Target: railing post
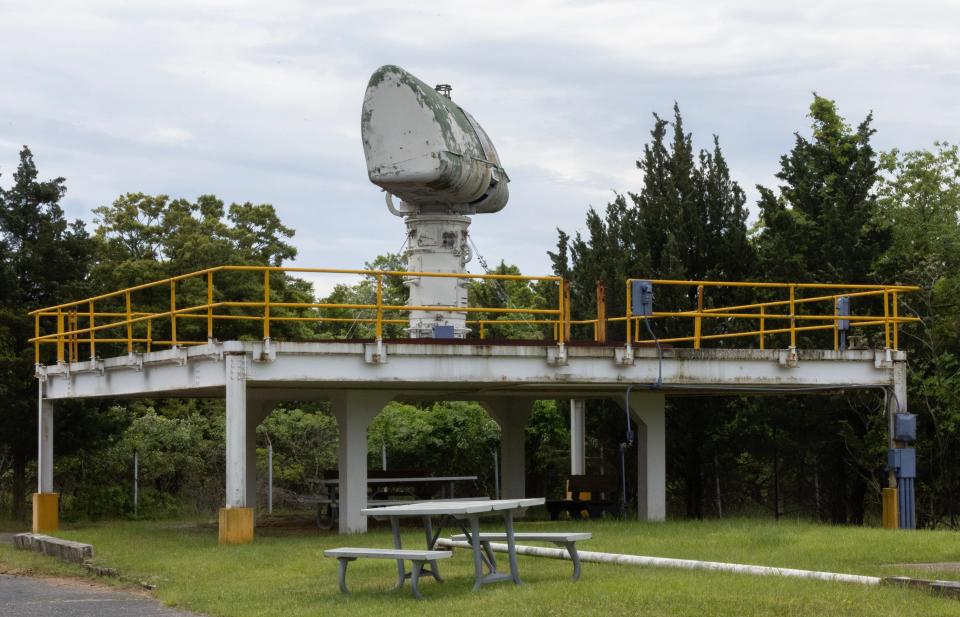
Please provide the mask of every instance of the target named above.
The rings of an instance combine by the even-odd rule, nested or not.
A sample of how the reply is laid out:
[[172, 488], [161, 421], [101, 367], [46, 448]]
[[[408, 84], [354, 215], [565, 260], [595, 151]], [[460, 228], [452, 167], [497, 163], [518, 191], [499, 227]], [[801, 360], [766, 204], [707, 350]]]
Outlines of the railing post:
[[125, 314], [127, 330], [127, 346], [128, 354], [133, 354], [133, 332], [131, 302], [131, 296], [129, 291], [125, 291]]
[[882, 296], [883, 298], [884, 327], [885, 343], [885, 348], [889, 349], [891, 346], [890, 328], [889, 315], [889, 295], [887, 290], [885, 289]]
[[892, 291], [892, 302], [893, 326], [893, 348], [898, 351], [899, 348], [899, 322], [898, 295], [897, 291]]
[[35, 314], [35, 339], [34, 343], [35, 359], [35, 364], [40, 365], [40, 341], [38, 340], [40, 335], [40, 316], [39, 312]]
[[606, 319], [605, 292], [605, 284], [599, 279], [596, 283], [596, 321], [594, 329], [594, 338], [596, 342], [606, 342], [606, 328], [607, 324]]
[[834, 310], [833, 313], [834, 318], [833, 323], [833, 344], [835, 352], [839, 351], [839, 332], [838, 309], [838, 303], [839, 299], [835, 296], [833, 299]]
[[207, 335], [208, 343], [212, 343], [214, 339], [213, 334], [213, 294], [214, 290], [213, 283], [213, 270], [207, 272]]
[[760, 309], [760, 332], [759, 336], [760, 342], [760, 350], [765, 350], [765, 306], [761, 304]]
[[795, 308], [795, 285], [791, 284], [789, 287], [789, 297], [790, 319], [790, 346], [792, 349], [796, 349], [796, 331]]
[[700, 349], [701, 345], [702, 318], [701, 313], [703, 309], [703, 303], [704, 285], [698, 285], [697, 290], [697, 313], [694, 324], [694, 349]]
[[94, 300], [89, 302], [89, 334], [90, 338], [89, 342], [90, 352], [90, 360], [96, 360], [95, 337], [95, 311]]
[[65, 357], [64, 348], [64, 339], [63, 335], [64, 329], [64, 318], [62, 309], [57, 308], [57, 342], [56, 346], [57, 360], [58, 364], [64, 362]]
[[632, 308], [631, 279], [627, 279], [626, 284], [626, 298], [625, 302], [626, 312], [626, 347], [628, 351], [632, 349]]
[[152, 319], [147, 319], [146, 338], [146, 351], [147, 353], [151, 352], [152, 348]]
[[375, 337], [378, 342], [381, 342], [383, 337], [382, 329], [382, 274], [377, 274], [376, 301], [376, 312], [375, 333]]
[[177, 343], [177, 333], [176, 310], [176, 280], [171, 280], [170, 285], [170, 309], [171, 331], [171, 347], [176, 347]]
[[482, 341], [485, 337], [485, 326], [484, 321], [481, 320], [479, 323], [479, 336]]
[[264, 302], [263, 325], [263, 340], [270, 340], [270, 270], [264, 270], [264, 280], [263, 284], [264, 288]]
[[563, 295], [563, 307], [561, 315], [563, 326], [563, 339], [561, 342], [569, 341], [571, 336], [570, 333], [571, 329], [570, 318], [571, 318], [570, 311], [570, 284], [565, 280], [562, 281]]

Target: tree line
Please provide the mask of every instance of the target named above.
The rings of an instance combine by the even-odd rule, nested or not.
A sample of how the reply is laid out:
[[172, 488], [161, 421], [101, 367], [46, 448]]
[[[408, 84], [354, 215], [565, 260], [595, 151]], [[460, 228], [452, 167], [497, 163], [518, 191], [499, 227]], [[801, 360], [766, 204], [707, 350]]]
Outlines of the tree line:
[[[668, 119], [657, 115], [637, 163], [639, 188], [616, 194], [606, 207], [588, 209], [581, 233], [558, 230], [557, 248], [549, 253], [554, 272], [571, 282], [573, 319], [593, 318], [595, 282], [618, 291], [626, 278], [910, 284], [923, 290], [903, 297], [903, 311], [921, 320], [902, 329], [899, 345], [909, 353], [909, 410], [920, 415], [918, 513], [921, 524], [955, 526], [960, 462], [951, 456], [960, 435], [960, 366], [958, 248], [960, 241], [960, 159], [956, 146], [937, 142], [930, 150], [876, 152], [871, 115], [853, 127], [842, 118], [834, 102], [815, 94], [809, 111], [810, 130], [796, 133], [793, 148], [781, 157], [776, 187], [759, 186], [752, 224], [747, 194], [735, 179], [716, 136], [699, 151], [677, 105]], [[216, 265], [283, 265], [296, 257], [292, 234], [269, 204], [226, 204], [210, 194], [192, 201], [130, 192], [96, 210], [92, 231], [62, 213], [65, 179], [42, 180], [26, 146], [9, 188], [0, 188], [0, 382], [7, 403], [0, 426], [0, 508], [22, 520], [35, 474], [36, 394], [29, 310]], [[880, 487], [884, 485], [885, 435], [881, 395], [861, 392], [826, 396], [668, 397], [668, 503], [672, 516], [707, 517], [757, 513], [860, 524], [878, 518]], [[140, 516], [213, 511], [223, 497], [223, 407], [220, 401], [69, 402], [57, 404], [55, 481], [66, 517], [132, 516], [132, 456], [136, 451], [142, 469]], [[480, 476], [476, 490], [492, 495], [498, 428], [477, 404], [455, 403], [391, 404], [369, 428], [370, 465], [377, 469], [384, 453], [392, 468], [423, 466]], [[285, 403], [258, 430], [259, 465], [264, 466], [266, 444], [273, 447], [278, 503], [294, 505], [298, 495], [317, 493], [322, 472], [336, 466], [337, 425], [322, 403]], [[531, 494], [558, 495], [570, 462], [566, 401], [541, 401], [527, 426], [527, 484]], [[623, 411], [596, 400], [588, 405], [588, 473], [616, 473]], [[469, 289], [476, 306], [555, 306], [556, 290], [548, 284], [481, 281]], [[355, 310], [325, 312], [348, 319], [322, 328], [308, 321], [277, 324], [276, 338], [370, 337], [373, 329]], [[494, 323], [506, 316], [486, 314], [488, 338], [550, 338], [550, 329], [534, 323]], [[292, 276], [277, 276], [271, 284], [274, 301], [309, 302], [317, 296], [309, 282]], [[372, 279], [337, 286], [321, 300], [353, 304], [370, 302], [376, 288]], [[693, 308], [698, 300], [695, 288], [657, 288], [657, 307]], [[218, 293], [257, 296], [258, 280], [238, 273], [218, 284]], [[726, 288], [710, 292], [704, 306], [720, 306], [764, 299]], [[686, 336], [688, 324], [656, 322], [657, 337]], [[407, 288], [389, 279], [383, 293], [387, 302], [404, 304]], [[399, 255], [381, 255], [366, 265], [372, 269], [403, 269]], [[233, 320], [220, 338], [257, 336], [254, 328]], [[705, 320], [704, 334], [719, 334], [740, 327], [728, 320]], [[625, 313], [623, 296], [607, 293], [608, 315]], [[607, 337], [623, 340], [622, 326], [611, 322]], [[389, 324], [385, 336], [404, 336], [401, 325]], [[518, 268], [501, 262], [493, 271], [519, 274]], [[870, 346], [883, 345], [873, 332], [863, 331]], [[786, 341], [772, 336], [767, 345], [785, 347]], [[627, 466], [629, 484], [634, 485], [635, 468]]]

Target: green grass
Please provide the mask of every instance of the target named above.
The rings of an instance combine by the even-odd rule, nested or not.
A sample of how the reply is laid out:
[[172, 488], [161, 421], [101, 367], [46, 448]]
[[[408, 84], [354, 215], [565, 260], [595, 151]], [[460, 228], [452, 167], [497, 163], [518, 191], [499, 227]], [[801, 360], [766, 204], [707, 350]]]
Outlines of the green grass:
[[[524, 586], [501, 583], [472, 593], [472, 560], [465, 550], [440, 565], [447, 582], [440, 585], [428, 579], [421, 585], [426, 601], [413, 601], [408, 589], [393, 591], [395, 563], [377, 560], [354, 561], [349, 570], [350, 597], [338, 593], [335, 560], [322, 557], [323, 549], [338, 546], [391, 546], [389, 533], [381, 528], [362, 536], [342, 537], [329, 533], [258, 528], [254, 545], [218, 547], [214, 526], [180, 522], [110, 522], [62, 531], [59, 536], [94, 544], [98, 564], [119, 568], [125, 576], [157, 584], [156, 595], [165, 603], [213, 615], [294, 617], [307, 615], [400, 617], [406, 615], [688, 615], [692, 616], [727, 615], [923, 616], [960, 615], [960, 600], [935, 597], [917, 590], [646, 567], [585, 564], [580, 583], [569, 582], [570, 562], [521, 556], [519, 564]], [[523, 530], [590, 530], [595, 538], [582, 546], [589, 550], [779, 566], [871, 575], [907, 574], [922, 577], [960, 579], [960, 572], [929, 572], [888, 564], [960, 561], [960, 536], [941, 531], [904, 532], [742, 519], [719, 522], [674, 522], [658, 524], [607, 522], [521, 522]], [[0, 561], [9, 567], [45, 572], [47, 565], [62, 574], [67, 566], [0, 546]], [[405, 533], [404, 546], [422, 547], [423, 531], [411, 526]]]

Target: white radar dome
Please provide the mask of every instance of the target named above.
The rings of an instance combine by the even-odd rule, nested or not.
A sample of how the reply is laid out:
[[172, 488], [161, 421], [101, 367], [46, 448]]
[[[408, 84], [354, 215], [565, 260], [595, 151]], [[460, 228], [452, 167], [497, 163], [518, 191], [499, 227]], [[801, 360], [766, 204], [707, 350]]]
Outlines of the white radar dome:
[[405, 209], [401, 214], [447, 211], [462, 214], [490, 213], [502, 210], [508, 199], [508, 177], [487, 134], [469, 114], [450, 99], [400, 67], [388, 65], [378, 69], [371, 77], [364, 98], [361, 125], [363, 146], [370, 181], [403, 200]]

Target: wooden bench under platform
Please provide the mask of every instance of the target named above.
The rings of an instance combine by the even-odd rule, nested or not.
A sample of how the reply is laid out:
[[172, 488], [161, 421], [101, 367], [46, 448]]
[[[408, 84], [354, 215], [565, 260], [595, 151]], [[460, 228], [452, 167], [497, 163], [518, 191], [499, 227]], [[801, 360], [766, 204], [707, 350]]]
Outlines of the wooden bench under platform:
[[601, 518], [605, 512], [615, 517], [620, 517], [622, 513], [622, 506], [617, 498], [620, 486], [616, 475], [571, 475], [566, 478], [565, 485], [566, 500], [548, 500], [545, 504], [552, 520], [558, 520], [560, 512], [567, 512], [573, 520], [582, 518], [585, 511], [590, 519]]
[[[517, 532], [513, 534], [515, 541], [540, 542], [552, 543], [566, 549], [573, 564], [573, 573], [571, 580], [575, 581], [579, 579], [581, 571], [579, 555], [576, 546], [576, 542], [592, 539], [592, 533], [586, 532]], [[507, 533], [480, 533], [478, 537], [491, 565], [495, 569], [495, 561], [490, 544], [492, 542], [507, 542]], [[451, 540], [457, 542], [469, 542], [468, 537], [464, 534], [452, 536]]]
[[[425, 563], [448, 558], [452, 556], [452, 551], [432, 550], [418, 550], [342, 547], [323, 551], [325, 556], [337, 558], [339, 562], [339, 586], [342, 593], [349, 593], [346, 584], [346, 571], [348, 562], [363, 558], [388, 559], [398, 561], [400, 570], [404, 572], [404, 576], [398, 580], [397, 588], [401, 588], [406, 578], [410, 578], [413, 596], [418, 599], [422, 599], [418, 585], [420, 576]], [[406, 573], [403, 562], [408, 560], [413, 564], [411, 573]]]

